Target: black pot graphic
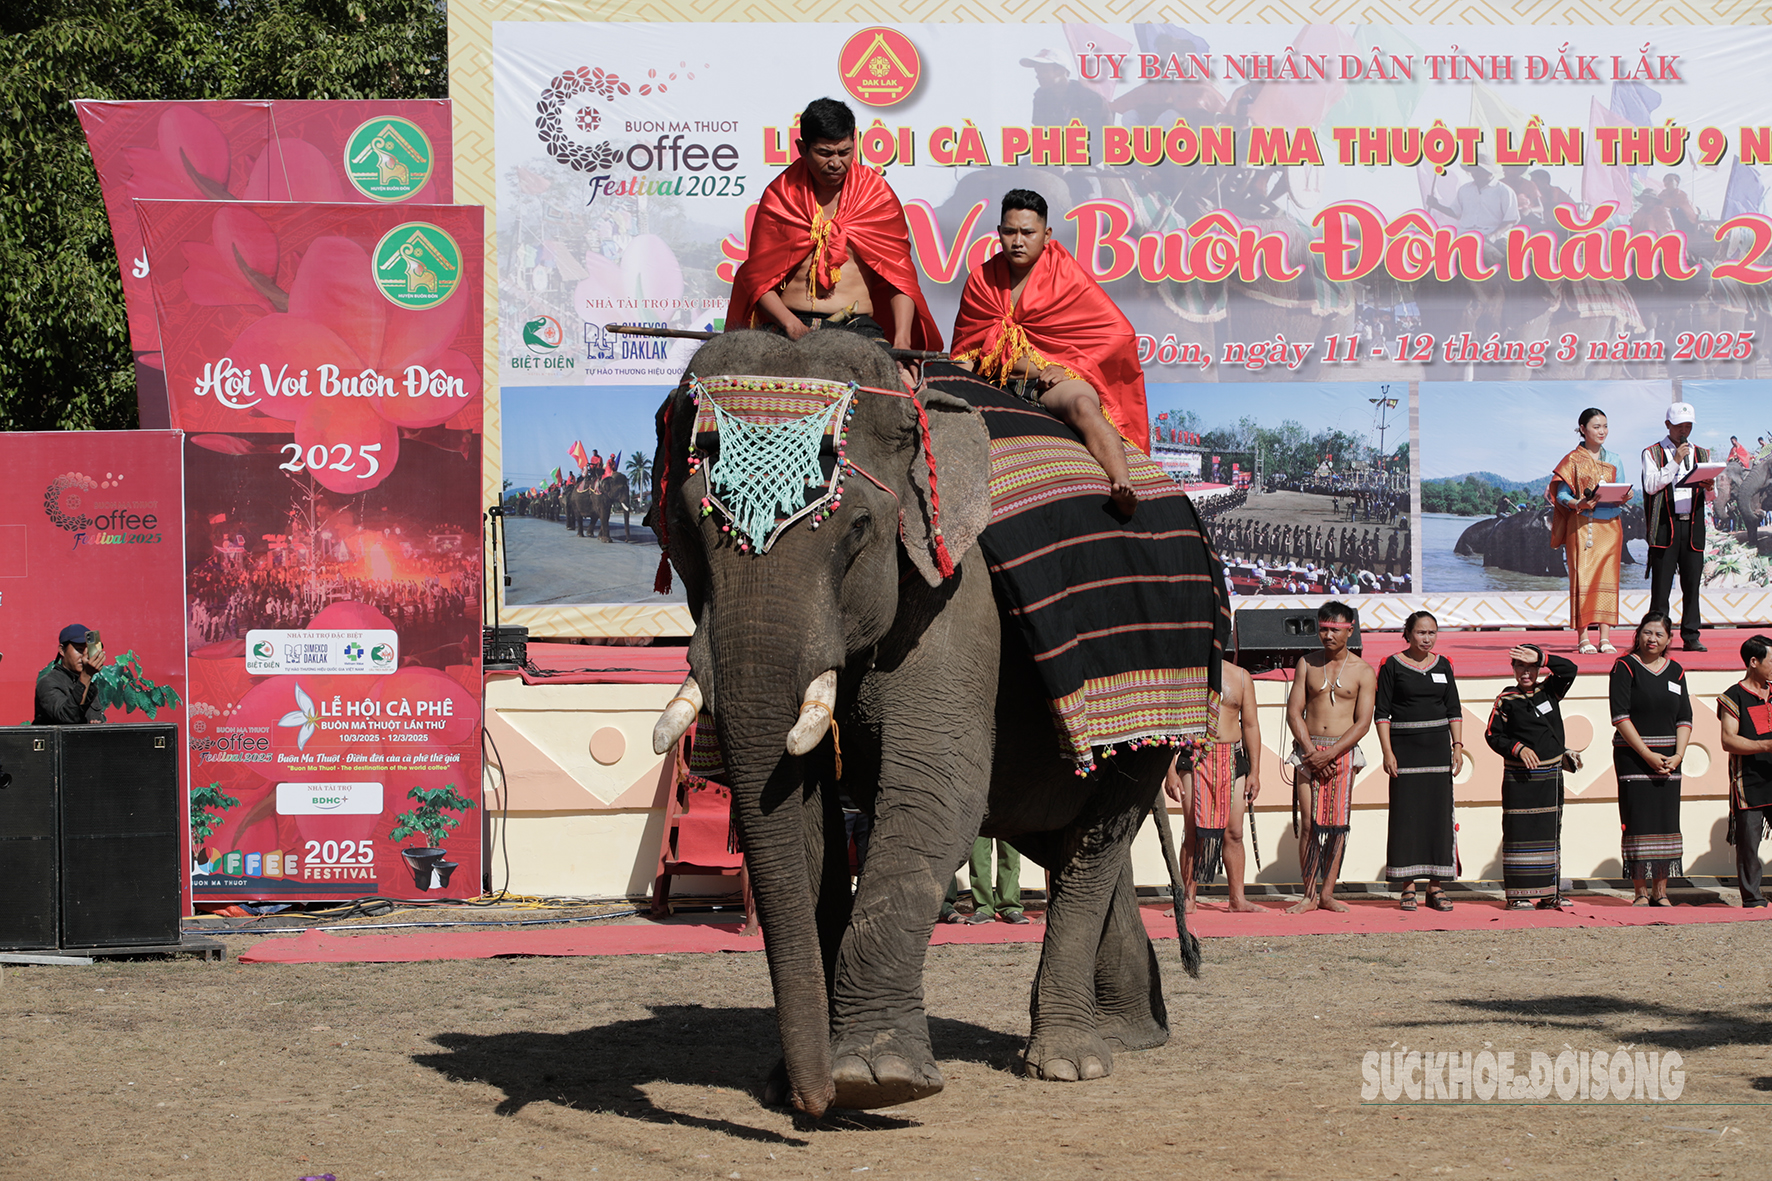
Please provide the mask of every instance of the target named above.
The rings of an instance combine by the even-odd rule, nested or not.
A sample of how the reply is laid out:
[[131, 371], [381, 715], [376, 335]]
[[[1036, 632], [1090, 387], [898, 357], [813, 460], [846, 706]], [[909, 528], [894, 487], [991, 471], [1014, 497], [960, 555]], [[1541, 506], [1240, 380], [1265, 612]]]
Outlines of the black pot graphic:
[[457, 863], [443, 861], [435, 863], [433, 867], [433, 888], [447, 888], [454, 870], [459, 867]]
[[[448, 874], [439, 874], [436, 867], [443, 863], [446, 852], [443, 848], [415, 848], [402, 849], [402, 855], [412, 873], [416, 888], [423, 890], [430, 890], [447, 884]], [[456, 863], [449, 863], [451, 872]]]

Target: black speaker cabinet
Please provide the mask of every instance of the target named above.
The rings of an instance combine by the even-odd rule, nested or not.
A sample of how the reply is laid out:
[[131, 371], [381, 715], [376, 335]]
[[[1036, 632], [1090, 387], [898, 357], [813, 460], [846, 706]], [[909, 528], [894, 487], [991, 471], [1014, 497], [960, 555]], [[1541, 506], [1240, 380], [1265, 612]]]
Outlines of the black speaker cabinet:
[[61, 946], [65, 948], [178, 944], [179, 940], [181, 812], [178, 784], [178, 737], [174, 725], [100, 725], [60, 727]]
[[[1235, 612], [1237, 663], [1247, 671], [1258, 672], [1294, 667], [1300, 658], [1321, 648], [1317, 635], [1317, 620], [1315, 609], [1243, 607]], [[1348, 644], [1351, 651], [1359, 653], [1362, 647], [1361, 632], [1357, 618]]]
[[59, 894], [58, 797], [56, 777], [60, 733], [54, 728], [0, 727], [0, 853], [0, 874], [6, 882], [6, 904], [0, 907], [0, 951], [51, 949], [58, 947]]

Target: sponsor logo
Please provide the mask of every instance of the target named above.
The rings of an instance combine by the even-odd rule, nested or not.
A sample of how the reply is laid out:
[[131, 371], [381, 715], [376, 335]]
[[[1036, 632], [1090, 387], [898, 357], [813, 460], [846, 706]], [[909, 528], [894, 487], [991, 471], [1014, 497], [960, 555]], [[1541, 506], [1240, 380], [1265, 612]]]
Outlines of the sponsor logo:
[[248, 632], [244, 671], [255, 676], [303, 674], [368, 674], [392, 672], [398, 666], [398, 642], [396, 632], [386, 629], [349, 630], [253, 629]]
[[416, 124], [400, 116], [377, 117], [359, 126], [348, 138], [345, 149], [345, 170], [350, 183], [361, 193], [375, 201], [392, 203], [406, 200], [424, 186], [430, 177], [434, 156], [429, 139]]
[[560, 322], [552, 316], [544, 315], [525, 323], [522, 334], [524, 344], [533, 354], [546, 355], [560, 348], [564, 340], [564, 331]]
[[408, 222], [396, 227], [383, 236], [373, 252], [374, 278], [384, 297], [397, 306], [413, 310], [423, 310], [440, 305], [452, 295], [460, 281], [463, 261], [460, 248], [451, 235], [437, 226], [423, 222]]
[[839, 55], [839, 73], [844, 87], [852, 97], [865, 104], [877, 107], [892, 106], [909, 98], [919, 79], [921, 71], [919, 54], [909, 39], [895, 29], [874, 27], [857, 32], [844, 45]]
[[276, 787], [276, 811], [278, 815], [381, 815], [383, 808], [383, 785], [379, 782], [279, 782]]

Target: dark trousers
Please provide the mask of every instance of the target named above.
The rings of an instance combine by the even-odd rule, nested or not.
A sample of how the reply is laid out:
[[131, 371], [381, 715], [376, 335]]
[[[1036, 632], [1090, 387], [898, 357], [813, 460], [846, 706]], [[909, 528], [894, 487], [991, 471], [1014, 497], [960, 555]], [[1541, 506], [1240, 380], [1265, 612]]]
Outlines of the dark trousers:
[[1669, 609], [1672, 585], [1677, 570], [1683, 599], [1680, 632], [1683, 643], [1690, 644], [1700, 641], [1701, 616], [1700, 587], [1703, 570], [1704, 553], [1691, 547], [1692, 522], [1686, 518], [1677, 517], [1672, 520], [1672, 544], [1664, 547], [1650, 546], [1649, 561], [1652, 584], [1650, 611], [1667, 613]]
[[1765, 898], [1762, 889], [1763, 862], [1758, 849], [1767, 828], [1768, 818], [1766, 809], [1744, 809], [1736, 814], [1735, 847], [1739, 886], [1743, 905], [1764, 904]]

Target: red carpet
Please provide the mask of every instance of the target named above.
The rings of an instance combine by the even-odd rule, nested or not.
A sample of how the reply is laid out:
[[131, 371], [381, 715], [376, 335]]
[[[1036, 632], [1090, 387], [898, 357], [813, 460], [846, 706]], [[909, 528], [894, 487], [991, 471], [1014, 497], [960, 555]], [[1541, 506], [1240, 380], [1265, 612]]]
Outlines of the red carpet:
[[[1510, 649], [1520, 643], [1534, 643], [1551, 653], [1574, 660], [1582, 675], [1607, 675], [1618, 656], [1614, 654], [1583, 655], [1574, 651], [1577, 641], [1573, 631], [1542, 629], [1505, 631], [1441, 630], [1435, 650], [1452, 662], [1460, 678], [1511, 676]], [[1684, 652], [1676, 643], [1670, 654], [1686, 671], [1740, 671], [1739, 645], [1752, 634], [1772, 634], [1771, 625], [1762, 628], [1708, 629], [1702, 633], [1707, 652]], [[1362, 658], [1376, 668], [1387, 656], [1404, 650], [1406, 646], [1400, 631], [1362, 632]], [[1613, 629], [1614, 642], [1621, 652], [1628, 650], [1633, 628], [1621, 626]], [[1256, 679], [1290, 679], [1291, 669], [1260, 673]]]
[[[255, 945], [237, 958], [248, 963], [391, 962], [519, 956], [598, 956], [763, 950], [760, 937], [740, 938], [738, 924], [639, 923], [587, 928], [346, 935], [310, 930], [294, 938], [272, 938]], [[1189, 919], [1189, 930], [1202, 937], [1251, 936], [1266, 938], [1302, 935], [1636, 926], [1766, 920], [1772, 913], [1722, 905], [1638, 908], [1620, 899], [1591, 897], [1559, 912], [1506, 910], [1497, 902], [1460, 902], [1452, 912], [1401, 912], [1393, 901], [1354, 901], [1345, 914], [1321, 910], [1300, 916], [1286, 915], [1278, 904], [1265, 904], [1263, 914], [1230, 914], [1211, 901]], [[1042, 923], [1018, 926], [997, 922], [975, 926], [937, 924], [931, 945], [1037, 942], [1045, 935]], [[1146, 926], [1154, 940], [1175, 938], [1175, 922], [1154, 905], [1141, 909]]]

